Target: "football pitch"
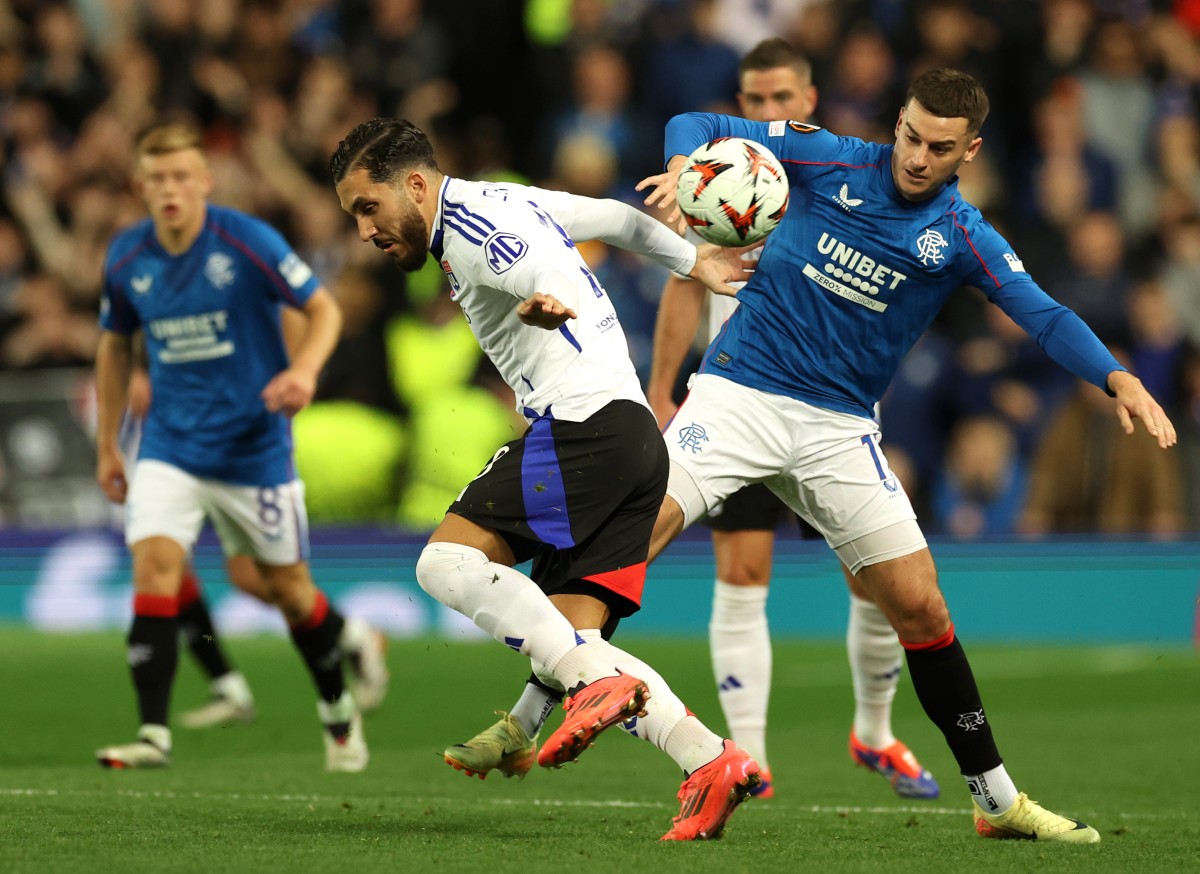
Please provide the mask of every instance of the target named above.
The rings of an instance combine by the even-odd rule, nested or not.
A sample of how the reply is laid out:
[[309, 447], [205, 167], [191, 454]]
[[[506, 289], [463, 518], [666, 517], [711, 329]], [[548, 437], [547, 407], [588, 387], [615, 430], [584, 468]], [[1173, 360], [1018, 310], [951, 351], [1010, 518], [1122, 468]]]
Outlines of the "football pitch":
[[[516, 698], [528, 664], [499, 645], [428, 639], [393, 642], [389, 657], [393, 678], [389, 699], [365, 723], [372, 764], [360, 775], [325, 775], [313, 691], [287, 641], [269, 637], [231, 640], [228, 648], [255, 690], [260, 715], [253, 725], [199, 732], [175, 731], [174, 766], [164, 771], [108, 772], [93, 763], [94, 748], [132, 739], [136, 721], [120, 635], [52, 636], [9, 627], [0, 631], [3, 743], [0, 747], [0, 872], [94, 871], [123, 872], [546, 872], [981, 871], [1200, 872], [1200, 657], [1180, 647], [968, 647], [1001, 749], [1017, 785], [1048, 807], [1096, 825], [1104, 841], [1094, 847], [982, 840], [972, 830], [968, 795], [939, 734], [925, 719], [905, 677], [896, 702], [895, 729], [942, 782], [943, 798], [929, 803], [899, 800], [881, 778], [851, 765], [845, 751], [852, 706], [844, 650], [838, 643], [777, 642], [769, 741], [777, 797], [740, 807], [720, 842], [659, 844], [678, 808], [675, 796], [681, 777], [667, 757], [645, 743], [610, 731], [578, 763], [558, 771], [535, 770], [526, 780], [470, 779], [442, 764], [441, 749], [480, 730]], [[701, 718], [723, 731], [704, 641], [626, 638], [623, 645], [656, 666]], [[173, 709], [198, 705], [206, 693], [196, 669], [182, 656]]]

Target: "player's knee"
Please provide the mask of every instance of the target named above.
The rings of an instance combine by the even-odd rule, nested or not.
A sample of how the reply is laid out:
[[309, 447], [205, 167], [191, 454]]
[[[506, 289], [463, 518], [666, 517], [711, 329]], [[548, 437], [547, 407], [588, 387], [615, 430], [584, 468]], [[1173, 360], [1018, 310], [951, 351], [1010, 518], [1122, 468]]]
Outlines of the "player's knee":
[[488, 561], [486, 554], [475, 548], [455, 543], [434, 542], [426, 545], [418, 559], [416, 566], [416, 575], [418, 583], [427, 594], [449, 607], [458, 609], [471, 582], [467, 575], [472, 571], [481, 571]]
[[724, 573], [718, 573], [721, 580], [733, 586], [767, 586], [770, 580], [770, 563], [751, 561], [735, 561], [730, 563]]

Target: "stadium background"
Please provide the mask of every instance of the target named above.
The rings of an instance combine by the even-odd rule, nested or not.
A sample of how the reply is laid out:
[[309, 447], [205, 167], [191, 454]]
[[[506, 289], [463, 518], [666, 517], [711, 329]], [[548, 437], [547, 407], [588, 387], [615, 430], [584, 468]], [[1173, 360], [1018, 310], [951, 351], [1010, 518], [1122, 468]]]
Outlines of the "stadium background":
[[[294, 422], [299, 466], [308, 486], [317, 577], [338, 599], [385, 624], [392, 634], [467, 633], [418, 592], [410, 574], [416, 546], [456, 491], [518, 427], [509, 398], [448, 298], [437, 266], [406, 279], [359, 242], [331, 191], [324, 164], [342, 133], [376, 113], [408, 116], [431, 133], [446, 172], [469, 178], [513, 178], [637, 203], [632, 183], [657, 169], [663, 121], [689, 109], [734, 110], [737, 57], [764, 36], [784, 35], [813, 57], [819, 122], [841, 133], [888, 140], [906, 80], [932, 65], [951, 65], [978, 75], [994, 100], [980, 159], [964, 169], [962, 189], [1013, 242], [1028, 269], [1053, 296], [1076, 309], [1128, 362], [1169, 409], [1182, 434], [1179, 447], [1164, 454], [1142, 435], [1125, 440], [1098, 390], [1078, 386], [975, 292], [960, 292], [905, 363], [883, 405], [887, 453], [918, 504], [960, 626], [996, 640], [1188, 642], [1194, 632], [1200, 503], [1200, 46], [1200, 5], [1192, 0], [1010, 0], [1006, 2], [579, 0], [152, 0], [0, 1], [0, 172], [0, 620], [59, 630], [123, 626], [128, 605], [128, 560], [93, 475], [91, 374], [101, 263], [111, 233], [142, 214], [127, 181], [133, 135], [163, 113], [188, 115], [202, 125], [218, 185], [214, 198], [275, 222], [338, 298], [347, 314], [344, 336], [320, 383], [317, 403]], [[781, 549], [771, 611], [777, 635], [834, 636], [844, 628], [845, 597], [826, 551], [788, 535]], [[703, 532], [691, 532], [654, 567], [639, 631], [699, 635], [706, 621], [711, 564]], [[592, 243], [580, 248], [616, 301], [640, 373], [647, 374], [661, 269]], [[229, 592], [211, 539], [197, 553], [221, 625], [233, 631], [280, 627]]]

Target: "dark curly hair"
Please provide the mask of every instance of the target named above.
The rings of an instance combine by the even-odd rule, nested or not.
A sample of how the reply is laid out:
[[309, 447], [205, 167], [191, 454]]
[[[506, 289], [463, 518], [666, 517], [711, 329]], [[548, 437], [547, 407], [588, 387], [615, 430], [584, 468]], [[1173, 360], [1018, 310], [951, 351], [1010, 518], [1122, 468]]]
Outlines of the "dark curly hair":
[[342, 139], [330, 160], [330, 173], [336, 186], [351, 172], [358, 169], [367, 169], [371, 181], [375, 183], [388, 182], [404, 169], [415, 168], [438, 170], [432, 147], [424, 132], [407, 120], [381, 117], [359, 124]]

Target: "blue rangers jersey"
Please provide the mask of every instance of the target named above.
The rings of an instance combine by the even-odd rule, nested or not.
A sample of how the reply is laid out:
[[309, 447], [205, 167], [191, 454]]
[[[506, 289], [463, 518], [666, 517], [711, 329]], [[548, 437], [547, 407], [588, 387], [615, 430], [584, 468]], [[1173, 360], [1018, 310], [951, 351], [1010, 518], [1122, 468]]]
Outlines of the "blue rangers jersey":
[[791, 187], [789, 208], [782, 222], [768, 238], [753, 278], [737, 296], [740, 305], [708, 348], [700, 371], [828, 409], [869, 417], [905, 354], [931, 323], [950, 293], [963, 286], [975, 286], [1026, 330], [1049, 355], [1073, 373], [1104, 389], [1109, 372], [1123, 369], [1074, 312], [1054, 301], [1032, 280], [1008, 242], [959, 193], [955, 178], [930, 200], [915, 204], [900, 197], [891, 175], [892, 146], [870, 143], [797, 122], [755, 122], [726, 116], [696, 113], [674, 117], [667, 127], [665, 156], [686, 155], [703, 143], [722, 136], [739, 136], [768, 145], [785, 167]]
[[111, 243], [106, 259], [100, 322], [102, 329], [128, 335], [142, 328], [145, 339], [153, 398], [141, 440], [139, 458], [162, 460], [200, 477], [244, 485], [275, 486], [294, 479], [290, 427], [284, 414], [267, 412], [259, 392], [289, 363], [280, 325], [280, 304], [301, 307], [321, 285], [309, 267], [294, 253], [283, 237], [266, 223], [235, 210], [208, 205], [203, 232], [185, 253], [172, 256], [158, 242], [149, 218], [121, 232]]

